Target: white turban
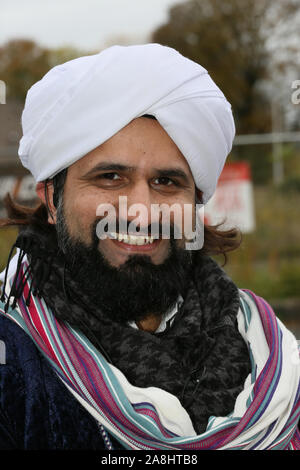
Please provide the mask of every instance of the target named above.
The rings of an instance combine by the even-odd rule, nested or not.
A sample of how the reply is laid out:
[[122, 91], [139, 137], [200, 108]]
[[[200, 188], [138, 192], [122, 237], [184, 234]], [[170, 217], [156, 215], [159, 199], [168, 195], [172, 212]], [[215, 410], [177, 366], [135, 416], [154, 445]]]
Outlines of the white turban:
[[50, 178], [75, 162], [110, 138], [134, 119], [145, 114], [153, 115], [175, 143], [188, 162], [196, 185], [203, 193], [203, 203], [207, 202], [214, 192], [227, 156], [231, 150], [235, 132], [235, 128], [230, 104], [202, 66], [184, 57], [174, 49], [156, 44], [148, 44], [133, 46], [113, 46], [98, 54], [79, 58], [53, 68], [39, 81], [28, 92], [22, 118], [23, 136], [20, 142], [19, 155], [23, 165], [30, 170], [37, 182]]

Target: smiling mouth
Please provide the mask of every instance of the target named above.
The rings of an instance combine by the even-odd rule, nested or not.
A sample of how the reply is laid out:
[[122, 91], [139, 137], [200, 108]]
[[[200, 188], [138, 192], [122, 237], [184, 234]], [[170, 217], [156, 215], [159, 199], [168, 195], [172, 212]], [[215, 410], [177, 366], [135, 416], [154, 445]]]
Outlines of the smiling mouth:
[[144, 235], [135, 235], [122, 233], [114, 232], [110, 232], [108, 236], [110, 238], [117, 241], [127, 245], [136, 246], [140, 246], [151, 245], [156, 242], [159, 241], [156, 237]]

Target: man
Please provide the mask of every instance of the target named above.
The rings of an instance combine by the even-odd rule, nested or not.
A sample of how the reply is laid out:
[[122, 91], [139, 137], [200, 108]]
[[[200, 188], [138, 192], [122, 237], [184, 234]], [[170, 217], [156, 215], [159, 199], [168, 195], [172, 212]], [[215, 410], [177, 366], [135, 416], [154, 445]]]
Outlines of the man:
[[173, 50], [156, 44], [142, 46], [113, 47], [93, 56], [84, 57], [54, 68], [28, 92], [22, 120], [23, 132], [19, 153], [22, 162], [34, 175], [41, 204], [35, 209], [22, 208], [7, 198], [8, 218], [3, 224], [21, 226], [15, 246], [17, 250], [2, 276], [3, 285], [0, 325], [2, 343], [0, 445], [2, 449], [160, 449], [164, 450], [231, 449], [299, 449], [299, 383], [300, 369], [296, 340], [275, 316], [268, 304], [251, 292], [239, 290], [209, 254], [223, 254], [239, 245], [236, 230], [222, 231], [201, 224], [199, 204], [205, 204], [213, 194], [234, 137], [234, 123], [229, 103], [204, 69]]

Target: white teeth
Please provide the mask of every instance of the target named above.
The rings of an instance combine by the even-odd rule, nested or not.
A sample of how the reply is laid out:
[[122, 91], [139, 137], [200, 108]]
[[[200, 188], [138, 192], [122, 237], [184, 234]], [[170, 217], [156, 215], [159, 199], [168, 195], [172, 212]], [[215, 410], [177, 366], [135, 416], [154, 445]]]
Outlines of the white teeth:
[[117, 239], [118, 239], [118, 234], [115, 232], [110, 232], [108, 236], [108, 238]]
[[122, 242], [133, 245], [140, 245], [149, 244], [153, 243], [154, 239], [153, 237], [144, 236], [140, 235], [136, 236], [137, 235], [132, 235], [114, 232], [110, 232], [110, 238], [116, 239], [120, 242]]

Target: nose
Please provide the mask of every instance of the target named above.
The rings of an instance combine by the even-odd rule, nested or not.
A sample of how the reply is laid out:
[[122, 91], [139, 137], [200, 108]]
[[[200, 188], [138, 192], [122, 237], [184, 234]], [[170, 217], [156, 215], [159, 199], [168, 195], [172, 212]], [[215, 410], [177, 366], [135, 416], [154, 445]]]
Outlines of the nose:
[[131, 189], [127, 191], [127, 194], [119, 199], [119, 213], [120, 219], [126, 219], [128, 223], [128, 229], [134, 231], [136, 230], [147, 234], [149, 231], [150, 224], [157, 223], [159, 222], [159, 216], [158, 211], [155, 210], [159, 204], [153, 194], [150, 187], [146, 181], [140, 180], [133, 185]]

